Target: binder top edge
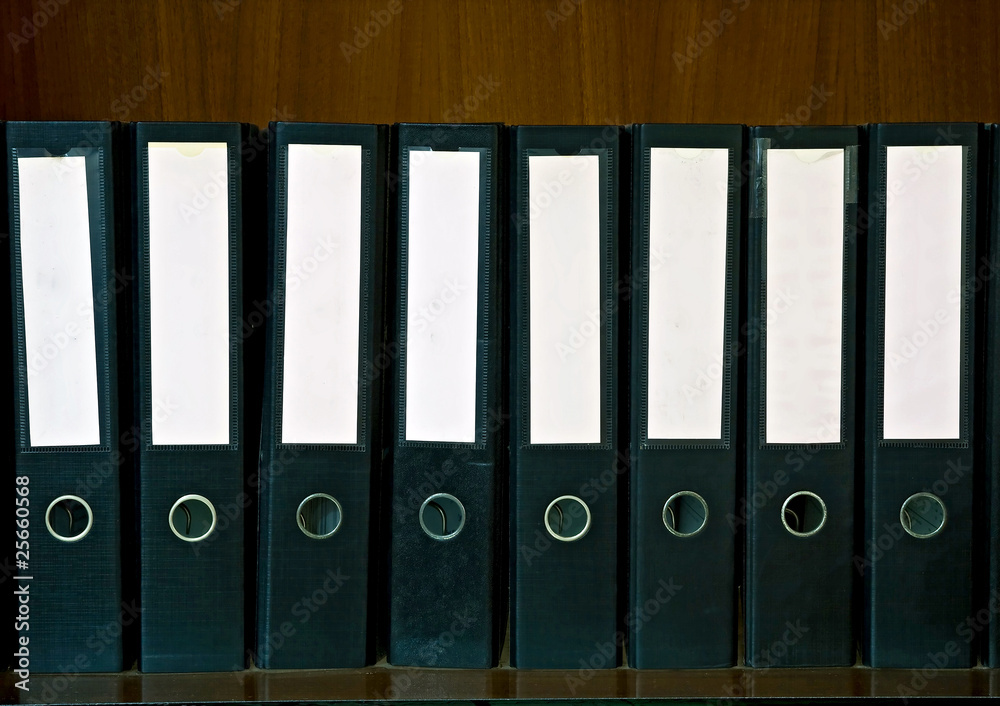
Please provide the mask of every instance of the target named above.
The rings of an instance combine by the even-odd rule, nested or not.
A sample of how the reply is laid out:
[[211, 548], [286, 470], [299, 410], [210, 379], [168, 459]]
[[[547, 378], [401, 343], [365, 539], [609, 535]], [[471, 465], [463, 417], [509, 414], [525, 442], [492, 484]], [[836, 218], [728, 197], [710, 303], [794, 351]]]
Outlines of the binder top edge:
[[366, 122], [330, 122], [308, 121], [269, 121], [268, 126], [273, 129], [293, 127], [298, 129], [298, 127], [318, 130], [321, 129], [335, 129], [386, 128], [390, 126], [388, 123]]
[[80, 129], [86, 127], [106, 126], [111, 127], [123, 124], [119, 121], [107, 120], [36, 120], [32, 121], [26, 120], [10, 120], [8, 121], [0, 121], [0, 123], [5, 123], [8, 128], [24, 129], [31, 127], [40, 127], [65, 128]]
[[748, 126], [743, 123], [687, 123], [665, 122], [635, 122], [626, 124], [634, 129], [662, 128], [683, 129], [710, 128], [719, 128], [742, 129]]
[[219, 127], [223, 126], [236, 127], [247, 127], [255, 124], [249, 122], [235, 121], [137, 121], [132, 124], [138, 127], [161, 127], [169, 126], [186, 127], [190, 128], [195, 127]]
[[715, 146], [739, 149], [742, 145], [746, 131], [746, 126], [741, 124], [684, 124], [648, 123], [646, 124], [633, 124], [633, 134], [636, 145], [642, 148], [663, 147]]
[[[877, 144], [891, 145], [908, 143], [918, 145], [928, 142], [936, 144], [961, 144], [974, 146], [980, 138], [985, 136], [988, 129], [986, 124], [971, 122], [934, 122], [932, 123], [877, 123], [871, 125], [871, 139]], [[954, 135], [948, 134], [953, 131]]]
[[142, 145], [151, 142], [167, 141], [172, 142], [199, 142], [210, 141], [225, 142], [232, 147], [236, 147], [257, 133], [258, 127], [248, 123], [222, 122], [207, 123], [199, 122], [138, 122], [133, 124], [132, 136], [137, 144]]
[[122, 124], [114, 121], [10, 121], [6, 123], [4, 132], [6, 136], [8, 148], [22, 147], [22, 148], [51, 146], [52, 142], [59, 142], [62, 148], [69, 149], [86, 146], [93, 147], [100, 143], [111, 142], [116, 132], [120, 130]]
[[393, 127], [404, 128], [434, 128], [457, 129], [468, 127], [493, 127], [502, 128], [506, 126], [504, 122], [490, 121], [484, 122], [472, 122], [452, 123], [444, 122], [440, 123], [426, 122], [402, 122], [392, 123]]
[[875, 128], [894, 127], [925, 127], [954, 126], [976, 127], [987, 124], [974, 121], [929, 121], [925, 122], [915, 121], [907, 122], [872, 122], [867, 124]]
[[547, 124], [549, 125], [538, 124], [508, 125], [509, 129], [519, 131], [526, 131], [530, 132], [541, 131], [562, 130], [574, 132], [579, 131], [590, 131], [598, 129], [614, 128], [620, 130], [624, 128], [626, 124], [614, 123], [595, 123], [591, 124]]

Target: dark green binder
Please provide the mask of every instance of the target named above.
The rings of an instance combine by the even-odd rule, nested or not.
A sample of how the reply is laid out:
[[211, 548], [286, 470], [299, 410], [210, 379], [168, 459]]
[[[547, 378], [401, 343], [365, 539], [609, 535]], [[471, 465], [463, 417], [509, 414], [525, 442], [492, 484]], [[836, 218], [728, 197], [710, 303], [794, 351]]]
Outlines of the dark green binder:
[[[256, 465], [259, 409], [256, 398], [261, 374], [249, 312], [261, 281], [257, 267], [264, 254], [257, 208], [261, 205], [258, 165], [267, 161], [254, 150], [256, 128], [234, 123], [138, 123], [134, 126], [135, 144], [136, 351], [137, 415], [141, 431], [138, 453], [140, 569], [142, 614], [140, 668], [144, 672], [235, 671], [245, 667], [245, 578], [253, 575], [252, 535], [247, 543], [245, 515], [254, 502], [244, 483], [245, 468]], [[178, 249], [188, 228], [198, 227], [199, 238]]]
[[[627, 272], [627, 248], [621, 246], [620, 235], [627, 232], [627, 209], [622, 207], [621, 175], [629, 173], [627, 137], [620, 127], [512, 127], [511, 346], [512, 453], [511, 494], [511, 664], [522, 669], [616, 668], [622, 661], [621, 605], [627, 571], [626, 535], [618, 523], [628, 515], [622, 503], [629, 464], [627, 454], [628, 418], [625, 337], [628, 319], [623, 310], [621, 273]], [[545, 224], [549, 252], [543, 276], [532, 284], [531, 261], [532, 238], [542, 239], [540, 217], [576, 220], [574, 212], [581, 217], [574, 225]], [[578, 299], [572, 287], [585, 280], [585, 299]], [[532, 311], [546, 324], [532, 333]], [[579, 253], [582, 271], [569, 272]], [[558, 309], [541, 314], [548, 301]], [[592, 238], [579, 247], [572, 238]], [[577, 363], [583, 374], [572, 380]], [[532, 185], [532, 168], [539, 170]], [[550, 367], [543, 373], [541, 361]]]

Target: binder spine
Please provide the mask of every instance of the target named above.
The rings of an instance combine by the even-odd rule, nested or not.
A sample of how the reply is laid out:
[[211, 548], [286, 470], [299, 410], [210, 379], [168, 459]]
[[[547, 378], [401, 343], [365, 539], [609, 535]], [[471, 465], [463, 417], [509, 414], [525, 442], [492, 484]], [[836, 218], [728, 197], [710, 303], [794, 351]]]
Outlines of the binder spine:
[[[996, 274], [1000, 261], [1000, 142], [997, 124], [992, 124], [988, 131], [988, 148], [982, 151], [989, 156], [982, 171], [988, 172], [988, 190], [984, 190], [983, 205], [986, 213], [985, 224], [984, 250], [977, 267], [977, 277], [981, 273], [985, 281], [984, 314], [981, 320], [985, 322], [981, 384], [976, 386], [982, 390], [983, 418], [982, 430], [983, 458], [982, 493], [977, 493], [982, 499], [976, 514], [984, 519], [976, 535], [986, 539], [980, 543], [977, 553], [986, 569], [978, 578], [977, 607], [995, 614], [999, 599], [997, 593], [1000, 583], [1000, 552], [997, 548], [1000, 537], [1000, 435], [997, 428], [1000, 418], [1000, 287]], [[991, 620], [982, 643], [982, 662], [993, 669], [1000, 665], [1000, 627], [995, 620]]]
[[[500, 125], [426, 125], [404, 124], [395, 127], [394, 163], [398, 164], [392, 251], [389, 300], [391, 348], [398, 351], [387, 395], [386, 431], [390, 446], [391, 492], [387, 511], [390, 531], [388, 642], [388, 661], [396, 665], [485, 668], [496, 665], [502, 638], [498, 628], [502, 623], [503, 552], [498, 546], [503, 495], [499, 488], [505, 465], [503, 441], [506, 415], [501, 344], [505, 333], [501, 255], [504, 246], [499, 195], [503, 189], [501, 182]], [[432, 434], [408, 438], [407, 395], [408, 362], [415, 359], [410, 349], [418, 339], [407, 339], [409, 277], [415, 260], [411, 256], [415, 201], [411, 200], [414, 154], [433, 161], [438, 156], [478, 153], [479, 182], [477, 271], [474, 436], [459, 442], [457, 435], [441, 434], [436, 441], [421, 440]], [[464, 513], [457, 533], [446, 532], [451, 516], [441, 522], [438, 534], [425, 522], [430, 503]]]
[[[240, 124], [205, 124], [140, 123], [135, 126], [137, 174], [137, 326], [136, 365], [141, 436], [138, 449], [141, 623], [140, 669], [145, 672], [231, 671], [245, 668], [244, 633], [245, 624], [244, 575], [245, 510], [252, 502], [244, 486], [245, 412], [243, 325], [244, 321], [243, 280], [244, 263], [242, 186], [254, 172], [245, 162], [252, 150], [244, 150], [249, 134]], [[150, 143], [194, 143], [225, 144], [225, 189], [219, 183], [223, 174], [202, 175], [205, 183], [184, 185], [195, 195], [180, 205], [178, 212], [195, 218], [220, 198], [225, 199], [228, 318], [228, 405], [227, 443], [214, 433], [210, 442], [187, 442], [192, 430], [174, 431], [157, 444], [153, 425], [172, 418], [164, 410], [165, 400], [153, 400], [152, 376], [150, 220]]]
[[[977, 435], [974, 414], [976, 395], [971, 383], [974, 363], [978, 173], [980, 125], [954, 124], [878, 125], [871, 130], [869, 204], [872, 227], [869, 233], [867, 277], [866, 402], [865, 441], [866, 535], [862, 561], [865, 574], [866, 613], [863, 652], [865, 664], [876, 667], [921, 667], [930, 655], [944, 650], [949, 668], [970, 667], [974, 662], [977, 631], [965, 624], [973, 612], [973, 495], [978, 473]], [[887, 346], [898, 343], [887, 324], [887, 224], [890, 205], [927, 179], [942, 178], [931, 166], [940, 159], [945, 166], [952, 164], [944, 150], [960, 147], [961, 202], [954, 218], [961, 221], [960, 233], [950, 245], [941, 239], [951, 234], [940, 230], [936, 247], [960, 245], [955, 264], [960, 267], [957, 291], [941, 305], [947, 316], [937, 323], [958, 319], [960, 328], [955, 338], [957, 375], [943, 386], [956, 393], [956, 405], [926, 405], [928, 392], [909, 388], [916, 396], [904, 410], [927, 408], [926, 414], [949, 409], [948, 428], [933, 414], [927, 427], [915, 427], [912, 415], [902, 416], [898, 403], [893, 404], [891, 424], [886, 425], [888, 372], [901, 366], [887, 366]], [[906, 180], [889, 178], [888, 159], [893, 148], [919, 152], [926, 168], [905, 172]], [[943, 208], [952, 182], [941, 181], [947, 185], [925, 200]], [[898, 259], [894, 270], [901, 283], [922, 275], [918, 265], [900, 272]], [[951, 264], [938, 258], [928, 265], [940, 273]], [[943, 363], [934, 369], [947, 372], [952, 363]], [[916, 315], [912, 324], [918, 331], [922, 314]]]
[[[30, 588], [33, 610], [30, 623], [18, 627], [32, 647], [31, 668], [40, 671], [59, 671], [75, 663], [80, 671], [120, 671], [127, 651], [122, 636], [136, 616], [123, 588], [120, 480], [125, 457], [120, 450], [118, 401], [128, 394], [119, 390], [117, 319], [119, 290], [116, 267], [117, 212], [114, 196], [118, 166], [114, 123], [7, 123], [11, 209], [10, 268], [12, 283], [9, 313], [13, 327], [14, 412], [10, 427], [14, 435], [14, 463], [19, 507], [30, 508], [26, 518], [17, 513], [19, 534], [14, 558], [24, 560], [16, 573]], [[69, 274], [61, 270], [77, 263], [53, 262], [50, 269], [59, 271], [67, 293], [85, 272], [88, 280], [72, 307], [62, 335], [52, 333], [38, 348], [37, 331], [52, 324], [39, 305], [62, 307], [58, 295], [37, 291], [38, 256], [48, 257], [53, 251], [39, 252], [38, 242], [27, 244], [33, 263], [24, 264], [25, 238], [39, 238], [37, 211], [21, 218], [29, 190], [55, 183], [63, 190], [76, 183], [86, 191], [71, 196], [77, 209], [81, 194], [86, 205], [86, 242], [68, 242], [80, 234], [80, 214], [74, 210], [69, 222], [49, 223], [50, 234], [67, 227], [64, 253], [84, 245], [89, 266]], [[38, 385], [47, 368], [80, 364], [80, 347], [69, 349], [74, 335], [86, 347], [85, 334], [92, 323], [94, 340], [93, 408], [84, 402], [87, 392], [65, 392], [66, 421], [53, 419], [40, 399], [35, 414], [40, 428], [34, 429], [29, 414], [29, 371]], [[26, 286], [32, 289], [34, 343], [29, 351], [24, 292]], [[46, 166], [22, 172], [20, 159]], [[48, 562], [31, 562], [28, 538], [36, 556], [48, 556]], [[80, 375], [89, 375], [85, 352]], [[67, 592], [78, 597], [78, 602], [67, 603]], [[65, 527], [62, 512], [73, 518]], [[72, 429], [63, 425], [73, 416]]]
[[[619, 375], [628, 365], [620, 363], [618, 345], [622, 316], [615, 286], [619, 281], [619, 163], [626, 143], [619, 128], [568, 127], [564, 128], [514, 127], [511, 164], [514, 171], [511, 274], [513, 290], [511, 317], [512, 327], [511, 384], [513, 432], [511, 439], [511, 664], [519, 668], [578, 668], [582, 663], [598, 669], [620, 665], [623, 634], [616, 574], [618, 566], [618, 486], [628, 474], [628, 457], [622, 452], [619, 424], [629, 416], [619, 397], [628, 386]], [[578, 175], [587, 175], [587, 158], [597, 157], [598, 224], [600, 325], [590, 332], [598, 337], [600, 349], [599, 441], [591, 443], [531, 443], [530, 284], [529, 259], [531, 208], [529, 173], [530, 156], [550, 157], [563, 156], [573, 159]], [[566, 514], [578, 522], [567, 527], [570, 537], [559, 538], [548, 519], [552, 511], [564, 519], [556, 525], [564, 527]]]
[[[631, 309], [632, 316], [631, 355], [632, 461], [630, 483], [631, 513], [627, 515], [631, 527], [629, 603], [625, 615], [630, 665], [641, 669], [722, 667], [734, 664], [736, 656], [736, 596], [735, 592], [736, 494], [738, 479], [738, 444], [737, 433], [739, 386], [737, 336], [739, 331], [742, 186], [739, 169], [744, 153], [743, 126], [708, 126], [636, 125], [633, 155]], [[727, 149], [723, 187], [725, 215], [723, 239], [724, 297], [719, 319], [712, 324], [724, 328], [717, 358], [703, 361], [702, 373], [720, 388], [720, 421], [717, 439], [649, 438], [649, 354], [651, 278], [665, 263], [654, 259], [650, 225], [651, 201], [651, 164], [653, 148], [671, 152]], [[664, 519], [668, 500], [684, 502], [702, 498], [708, 510], [703, 527], [684, 528], [678, 535], [667, 527]], [[705, 394], [694, 374], [685, 387], [693, 395]], [[684, 404], [683, 396], [674, 405]]]
[[[856, 306], [859, 131], [855, 128], [806, 128], [787, 134], [776, 128], [757, 128], [752, 131], [751, 157], [754, 192], [750, 206], [747, 439], [746, 520], [746, 661], [751, 666], [828, 666], [853, 664], [855, 657], [853, 606], [856, 579], [853, 565], [855, 473]], [[842, 151], [842, 227], [839, 306], [814, 313], [824, 317], [839, 308], [839, 408], [832, 417], [825, 415], [814, 431], [787, 430], [787, 420], [770, 437], [767, 394], [768, 322], [781, 313], [768, 307], [768, 238], [768, 151], [778, 149]], [[816, 218], [820, 218], [823, 194], [817, 194]], [[805, 349], [797, 354], [800, 360], [815, 356]], [[818, 278], [808, 284], [815, 293], [822, 282]], [[823, 256], [827, 267], [831, 257]]]
[[[268, 330], [265, 395], [260, 468], [260, 559], [256, 665], [267, 668], [315, 668], [356, 667], [371, 663], [374, 657], [376, 604], [371, 595], [376, 590], [378, 465], [381, 452], [379, 439], [382, 339], [382, 280], [384, 241], [384, 188], [387, 128], [373, 125], [298, 124], [277, 123], [272, 126], [269, 197], [270, 258], [269, 297], [273, 312]], [[287, 283], [301, 263], [288, 261], [289, 148], [320, 146], [359, 150], [360, 229], [359, 248], [358, 427], [357, 444], [284, 442], [282, 434], [282, 401], [286, 391], [283, 375], [286, 348]], [[326, 493], [338, 503], [343, 516], [331, 535], [310, 537], [298, 523], [302, 512], [300, 504], [317, 493]], [[333, 253], [349, 249], [344, 242]]]

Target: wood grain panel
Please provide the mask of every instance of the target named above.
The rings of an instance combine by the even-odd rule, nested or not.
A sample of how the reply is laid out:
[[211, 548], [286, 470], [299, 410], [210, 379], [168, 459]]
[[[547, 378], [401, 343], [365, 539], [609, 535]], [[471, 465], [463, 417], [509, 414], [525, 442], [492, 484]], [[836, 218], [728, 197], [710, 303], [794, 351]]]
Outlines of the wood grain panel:
[[6, 0], [0, 12], [4, 40], [0, 65], [0, 117], [10, 119], [243, 120], [262, 124], [274, 119], [371, 122], [418, 121], [501, 121], [509, 123], [713, 122], [841, 124], [873, 121], [1000, 120], [1000, 3], [965, 0], [346, 0]]

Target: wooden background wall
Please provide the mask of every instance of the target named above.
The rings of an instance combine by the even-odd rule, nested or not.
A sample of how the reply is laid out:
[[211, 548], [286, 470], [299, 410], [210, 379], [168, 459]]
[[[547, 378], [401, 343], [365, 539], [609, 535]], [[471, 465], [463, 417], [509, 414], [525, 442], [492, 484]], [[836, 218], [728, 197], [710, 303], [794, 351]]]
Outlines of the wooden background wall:
[[991, 0], [436, 0], [3, 0], [0, 17], [3, 36], [0, 66], [0, 119], [241, 120], [264, 124], [271, 120], [386, 122], [405, 121], [500, 121], [508, 123], [712, 122], [841, 124], [875, 121], [1000, 121], [1000, 2]]

